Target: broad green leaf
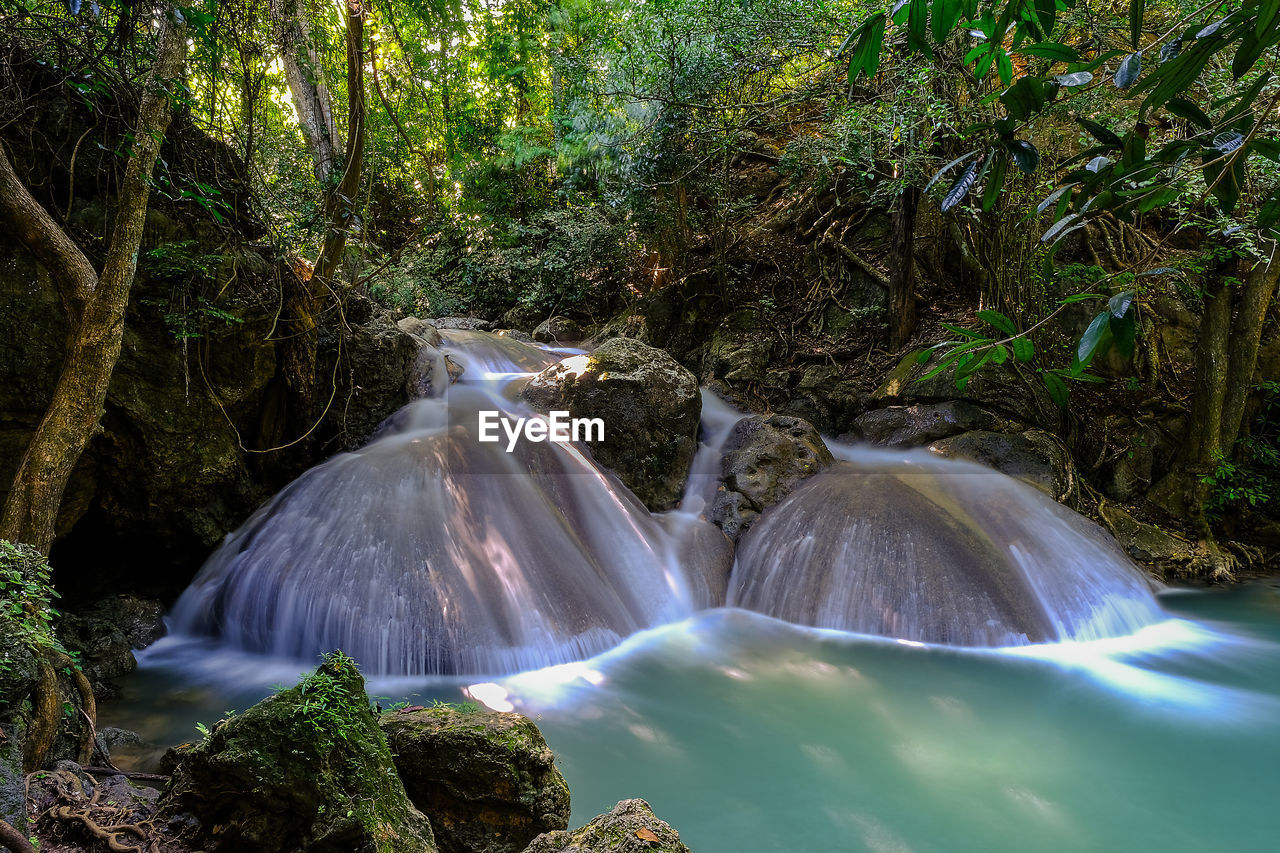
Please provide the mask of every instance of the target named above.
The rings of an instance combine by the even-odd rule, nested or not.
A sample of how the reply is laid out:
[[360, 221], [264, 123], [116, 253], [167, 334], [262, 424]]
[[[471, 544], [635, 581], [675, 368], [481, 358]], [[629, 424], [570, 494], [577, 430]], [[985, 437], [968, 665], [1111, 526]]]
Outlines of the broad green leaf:
[[1044, 85], [1038, 78], [1028, 76], [1020, 79], [1012, 86], [999, 95], [999, 99], [1006, 109], [1010, 118], [1016, 121], [1024, 121], [1040, 110], [1045, 106], [1047, 99]]
[[986, 158], [983, 156], [974, 161], [954, 183], [948, 191], [940, 206], [941, 211], [945, 213], [953, 208], [961, 202], [972, 188], [977, 178], [980, 167]]
[[1037, 207], [1036, 214], [1041, 214], [1064, 194], [1079, 184], [1074, 183], [1059, 187], [1052, 191]]
[[928, 10], [929, 0], [909, 0], [908, 19], [908, 42], [911, 48], [931, 58], [932, 52], [928, 39]]
[[1034, 345], [1031, 339], [1024, 336], [1015, 338], [1010, 342], [1015, 358], [1024, 363], [1028, 363], [1034, 359]]
[[1131, 358], [1134, 351], [1136, 325], [1132, 316], [1120, 318], [1112, 317], [1109, 322], [1109, 328], [1113, 344], [1119, 353], [1126, 358]]
[[1143, 20], [1145, 8], [1145, 0], [1130, 0], [1130, 10], [1129, 8], [1131, 44], [1135, 52], [1140, 46]]
[[1258, 227], [1265, 229], [1272, 229], [1280, 220], [1280, 190], [1276, 190], [1271, 196], [1261, 207], [1258, 212], [1257, 221]]
[[1209, 129], [1213, 127], [1213, 122], [1199, 107], [1190, 101], [1180, 97], [1174, 97], [1167, 103], [1166, 108], [1169, 112], [1202, 128]]
[[939, 179], [953, 168], [979, 152], [975, 150], [962, 155], [944, 166], [931, 178], [924, 188], [924, 192], [928, 192]]
[[1016, 335], [1016, 328], [1012, 320], [1002, 313], [994, 310], [980, 310], [976, 315], [978, 319], [988, 324], [1009, 335]]
[[1003, 345], [997, 345], [993, 348], [991, 361], [997, 364], [1004, 364], [1008, 358], [1009, 352], [1007, 348]]
[[1065, 45], [1053, 42], [1042, 42], [1018, 48], [1015, 52], [1023, 55], [1032, 56], [1063, 62], [1077, 62], [1080, 58], [1078, 53], [1075, 49]]
[[1086, 85], [1093, 80], [1093, 74], [1087, 71], [1080, 71], [1056, 76], [1054, 79], [1058, 81], [1061, 85], [1069, 87], [1076, 87]]
[[1054, 373], [1046, 372], [1042, 374], [1042, 379], [1051, 398], [1058, 407], [1063, 408], [1067, 406], [1069, 399], [1069, 391], [1064, 381]]
[[1048, 242], [1053, 239], [1079, 218], [1080, 214], [1071, 214], [1054, 223], [1041, 237], [1041, 242]]
[[963, 11], [963, 5], [961, 0], [934, 0], [931, 12], [930, 22], [934, 41], [940, 44], [945, 42], [955, 28]]
[[1122, 141], [1120, 137], [1110, 130], [1099, 123], [1090, 119], [1078, 118], [1077, 121], [1082, 127], [1100, 143], [1105, 146], [1117, 148], [1121, 147]]
[[1108, 310], [1097, 314], [1079, 340], [1076, 350], [1076, 359], [1079, 364], [1087, 366], [1101, 346], [1110, 335], [1108, 322], [1111, 315]]
[[1132, 304], [1135, 293], [1133, 290], [1126, 290], [1111, 297], [1108, 303], [1108, 308], [1113, 317], [1118, 319], [1124, 317], [1128, 312]]
[[995, 161], [992, 165], [991, 172], [984, 189], [982, 204], [982, 210], [987, 213], [994, 208], [1005, 182], [1008, 162], [1008, 156], [1002, 151], [993, 156]]
[[1033, 144], [1025, 140], [1013, 140], [1006, 145], [1007, 149], [1018, 167], [1023, 173], [1028, 174], [1034, 173], [1040, 164], [1040, 154]]

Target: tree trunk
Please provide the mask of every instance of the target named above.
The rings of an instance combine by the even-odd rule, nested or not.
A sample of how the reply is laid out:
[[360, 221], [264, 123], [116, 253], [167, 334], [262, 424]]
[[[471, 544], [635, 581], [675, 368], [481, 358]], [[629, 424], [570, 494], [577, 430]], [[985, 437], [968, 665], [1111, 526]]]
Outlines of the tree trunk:
[[1159, 501], [1172, 511], [1186, 515], [1207, 541], [1213, 537], [1204, 510], [1214, 484], [1205, 481], [1221, 461], [1231, 459], [1242, 428], [1253, 379], [1266, 314], [1280, 278], [1280, 261], [1274, 259], [1274, 244], [1269, 244], [1268, 260], [1240, 261], [1242, 272], [1239, 285], [1228, 284], [1230, 269], [1213, 271], [1214, 281], [1208, 286], [1196, 352], [1195, 383], [1186, 437], [1177, 470], [1155, 489]]
[[896, 351], [905, 346], [915, 329], [917, 321], [915, 298], [914, 242], [915, 222], [921, 191], [912, 185], [903, 190], [892, 218], [892, 241], [890, 261], [889, 307], [890, 349]]
[[31, 544], [47, 554], [53, 540], [58, 510], [71, 471], [97, 428], [109, 382], [121, 347], [124, 314], [135, 271], [150, 189], [150, 176], [172, 115], [169, 91], [171, 80], [179, 75], [186, 51], [186, 27], [164, 16], [156, 59], [144, 87], [133, 150], [127, 163], [112, 234], [102, 275], [98, 277], [83, 254], [22, 186], [7, 157], [0, 151], [0, 220], [10, 227], [59, 284], [71, 329], [62, 368], [51, 401], [24, 454], [0, 516], [0, 538]]
[[330, 93], [325, 83], [319, 57], [314, 47], [310, 26], [299, 5], [303, 0], [269, 0], [269, 8], [275, 40], [304, 141], [311, 156], [316, 178], [327, 191], [333, 183], [338, 166], [337, 152], [342, 146], [333, 117]]
[[335, 186], [328, 188], [325, 200], [326, 233], [322, 248], [314, 266], [313, 277], [323, 284], [328, 283], [340, 265], [347, 238], [355, 221], [357, 195], [359, 191], [365, 142], [366, 109], [364, 89], [364, 17], [366, 13], [360, 0], [347, 0], [346, 17], [347, 90], [348, 94], [348, 135], [341, 174]]

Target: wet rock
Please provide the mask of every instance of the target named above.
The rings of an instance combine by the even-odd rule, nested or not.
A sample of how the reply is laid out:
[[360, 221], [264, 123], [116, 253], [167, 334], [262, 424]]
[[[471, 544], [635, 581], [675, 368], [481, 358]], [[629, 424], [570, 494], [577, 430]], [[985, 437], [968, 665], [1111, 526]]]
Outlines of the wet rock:
[[492, 331], [496, 325], [493, 321], [472, 317], [443, 317], [427, 321], [437, 329], [473, 331]]
[[442, 339], [437, 328], [430, 321], [415, 317], [406, 317], [396, 322], [397, 327], [405, 333], [421, 339], [422, 343], [434, 347], [439, 347], [442, 343]]
[[296, 686], [260, 702], [241, 715], [219, 723], [204, 741], [181, 752], [170, 785], [161, 799], [160, 817], [189, 843], [214, 851], [361, 853], [421, 853], [436, 850], [427, 818], [411, 805], [396, 771], [387, 742], [369, 705], [361, 675], [348, 657], [333, 653], [315, 673]]
[[726, 441], [721, 467], [721, 486], [712, 502], [709, 518], [735, 541], [764, 510], [786, 497], [804, 480], [832, 464], [835, 460], [812, 424], [798, 418], [782, 415], [766, 416], [754, 415], [738, 420]]
[[1195, 576], [1200, 573], [1201, 555], [1196, 545], [1178, 536], [1153, 525], [1138, 520], [1123, 508], [1111, 502], [1103, 501], [1098, 508], [1098, 514], [1103, 524], [1112, 534], [1130, 557], [1167, 579]]
[[563, 343], [580, 341], [585, 337], [581, 328], [578, 323], [570, 318], [562, 316], [554, 316], [543, 321], [532, 331], [532, 336], [535, 341], [546, 343]]
[[916, 447], [971, 430], [998, 430], [1003, 424], [997, 417], [967, 401], [954, 400], [935, 404], [915, 404], [903, 406], [892, 406], [867, 412], [854, 419], [857, 435], [871, 444], [890, 447]]
[[620, 801], [610, 812], [598, 816], [576, 830], [552, 832], [539, 836], [525, 849], [525, 853], [690, 853], [689, 848], [680, 841], [678, 832], [655, 815], [649, 805], [641, 798]]
[[612, 469], [649, 509], [659, 511], [673, 508], [678, 503], [695, 452], [702, 398], [695, 377], [666, 353], [629, 338], [613, 338], [588, 355], [570, 357], [534, 376], [522, 392], [522, 398], [538, 411], [567, 410], [572, 417], [601, 418], [604, 422], [604, 440], [590, 445], [594, 460]]
[[872, 400], [882, 406], [962, 400], [1014, 421], [1052, 431], [1061, 427], [1061, 412], [1037, 377], [1021, 369], [1013, 362], [988, 366], [971, 376], [963, 389], [957, 389], [952, 368], [928, 379], [922, 379], [933, 367], [933, 359], [923, 365], [918, 363], [917, 351], [907, 355], [894, 369], [872, 395]]
[[537, 325], [545, 315], [543, 311], [534, 306], [518, 304], [504, 313], [501, 319], [501, 325], [509, 329], [520, 330], [525, 333]]
[[746, 382], [759, 381], [767, 368], [772, 352], [770, 336], [763, 331], [761, 314], [752, 309], [742, 309], [727, 316], [712, 334], [707, 352], [702, 361], [704, 381], [726, 380], [732, 382]]
[[569, 787], [554, 763], [554, 757], [534, 722], [518, 714], [437, 707], [385, 714], [379, 722], [395, 757], [396, 767], [412, 802], [429, 817], [442, 853], [519, 853], [538, 834], [567, 827], [570, 811]]
[[79, 652], [82, 668], [100, 698], [113, 696], [116, 691], [111, 681], [137, 669], [133, 650], [146, 648], [165, 634], [164, 607], [160, 602], [130, 594], [108, 596], [86, 610], [65, 614], [59, 625], [60, 634], [67, 648]]
[[23, 769], [23, 740], [30, 717], [23, 711], [23, 703], [35, 690], [38, 678], [36, 660], [6, 616], [0, 614], [0, 818], [23, 831], [26, 825], [25, 798], [25, 785]]
[[943, 456], [968, 459], [986, 465], [1030, 484], [1061, 503], [1074, 507], [1079, 498], [1079, 483], [1077, 473], [1069, 451], [1057, 437], [1040, 430], [1029, 430], [1022, 433], [1007, 434], [984, 431], [967, 432], [933, 443], [928, 449]]
[[524, 343], [534, 344], [535, 340], [533, 336], [525, 332], [514, 329], [502, 329], [495, 332], [499, 337], [506, 337]]

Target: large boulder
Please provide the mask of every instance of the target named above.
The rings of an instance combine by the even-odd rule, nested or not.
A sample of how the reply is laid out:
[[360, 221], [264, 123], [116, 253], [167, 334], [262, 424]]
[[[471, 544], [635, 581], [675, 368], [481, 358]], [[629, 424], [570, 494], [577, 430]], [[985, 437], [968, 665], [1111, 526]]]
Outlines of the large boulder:
[[866, 412], [855, 419], [856, 436], [872, 444], [889, 447], [916, 447], [971, 430], [999, 430], [1001, 423], [997, 417], [968, 401], [953, 400], [934, 404], [914, 404], [903, 406], [892, 406]]
[[443, 853], [518, 853], [538, 834], [568, 827], [570, 796], [567, 784], [554, 763], [554, 757], [534, 722], [518, 714], [438, 706], [386, 714], [379, 721], [393, 752], [397, 770], [414, 805], [430, 817], [438, 846]]
[[1157, 526], [1139, 520], [1122, 507], [1105, 500], [1098, 506], [1098, 515], [1103, 525], [1117, 540], [1129, 556], [1166, 580], [1184, 579], [1202, 576], [1205, 565], [1204, 556], [1198, 545]]
[[1008, 434], [979, 430], [964, 433], [935, 442], [929, 447], [932, 451], [946, 457], [969, 459], [989, 466], [1032, 485], [1059, 502], [1075, 507], [1078, 502], [1080, 489], [1079, 480], [1071, 454], [1059, 438], [1042, 430], [1028, 430], [1022, 433]]
[[963, 388], [958, 388], [954, 376], [954, 368], [948, 368], [935, 376], [924, 378], [933, 369], [934, 361], [919, 364], [918, 353], [912, 352], [901, 360], [872, 395], [872, 401], [878, 406], [938, 403], [953, 400], [963, 400], [1013, 421], [1053, 431], [1061, 426], [1061, 412], [1037, 376], [1010, 360], [1001, 365], [989, 365], [969, 377]]
[[540, 323], [532, 332], [532, 336], [535, 341], [552, 344], [581, 341], [585, 337], [581, 328], [578, 323], [570, 318], [562, 316], [554, 316]]
[[752, 309], [741, 309], [724, 318], [711, 336], [708, 348], [702, 362], [704, 381], [710, 383], [725, 380], [731, 383], [760, 382], [772, 356], [772, 339], [765, 329], [763, 315]]
[[780, 415], [767, 416], [755, 415], [738, 420], [724, 444], [721, 468], [721, 486], [712, 502], [709, 518], [734, 541], [769, 507], [783, 499], [807, 478], [833, 464], [832, 454], [812, 425], [798, 418]]
[[610, 812], [597, 816], [582, 827], [571, 831], [556, 831], [539, 836], [525, 849], [525, 853], [690, 853], [689, 848], [680, 841], [679, 833], [655, 815], [648, 803], [640, 799], [630, 799], [619, 802]]
[[363, 679], [350, 657], [334, 652], [317, 671], [292, 688], [267, 698], [240, 715], [219, 723], [202, 743], [183, 751], [162, 799], [160, 816], [174, 833], [196, 847], [212, 851], [254, 851], [260, 853], [424, 853], [436, 850], [427, 818], [413, 807], [396, 772], [392, 756], [366, 696]]
[[573, 417], [601, 418], [604, 423], [604, 440], [590, 445], [594, 460], [612, 469], [649, 509], [659, 511], [677, 506], [696, 450], [702, 398], [695, 377], [668, 354], [631, 338], [613, 338], [588, 355], [572, 357], [550, 367], [530, 380], [522, 392], [522, 398], [538, 411], [565, 410]]
[[87, 609], [64, 615], [59, 625], [59, 633], [66, 647], [79, 653], [82, 670], [90, 680], [97, 698], [107, 698], [115, 694], [113, 680], [134, 671], [137, 665], [133, 650], [147, 647], [164, 635], [164, 606], [158, 601], [129, 594], [108, 596]]

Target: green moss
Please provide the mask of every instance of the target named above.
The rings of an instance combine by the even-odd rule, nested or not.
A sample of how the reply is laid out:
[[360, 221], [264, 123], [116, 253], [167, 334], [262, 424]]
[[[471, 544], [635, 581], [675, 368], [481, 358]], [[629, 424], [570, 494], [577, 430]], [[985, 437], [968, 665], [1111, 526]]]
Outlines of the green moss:
[[217, 725], [205, 740], [184, 755], [165, 809], [172, 812], [190, 811], [223, 840], [262, 850], [343, 850], [397, 853], [431, 849], [431, 834], [424, 818], [411, 808], [364, 690], [364, 682], [354, 661], [339, 651], [327, 656], [319, 669], [294, 686]]

